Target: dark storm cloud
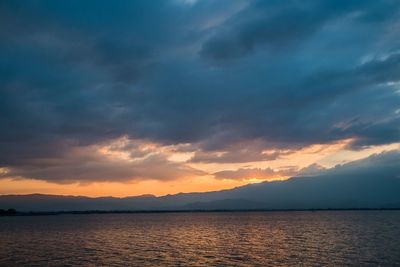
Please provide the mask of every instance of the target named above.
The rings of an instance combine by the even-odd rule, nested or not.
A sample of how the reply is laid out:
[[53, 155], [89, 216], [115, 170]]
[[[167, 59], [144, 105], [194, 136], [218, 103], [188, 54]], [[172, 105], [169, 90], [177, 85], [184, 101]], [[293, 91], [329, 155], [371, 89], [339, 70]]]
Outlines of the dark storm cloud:
[[117, 182], [125, 182], [139, 180], [155, 180], [164, 181], [196, 177], [206, 175], [205, 172], [176, 163], [170, 162], [165, 157], [153, 156], [137, 162], [131, 162], [106, 160], [100, 157], [82, 157], [79, 155], [73, 155], [73, 157], [63, 157], [54, 162], [50, 159], [44, 162], [37, 161], [30, 165], [20, 165], [16, 168], [12, 167], [5, 173], [0, 173], [0, 178], [9, 178], [18, 179], [23, 178], [43, 180], [48, 182], [64, 184], [73, 183], [88, 183], [100, 181]]
[[[6, 172], [0, 172], [0, 178], [7, 178], [18, 179], [22, 178], [37, 179], [55, 183], [65, 184], [78, 182], [79, 183], [89, 183], [99, 181], [108, 181], [123, 182], [139, 180], [156, 180], [163, 181], [201, 176], [207, 173], [177, 162], [168, 161], [167, 156], [154, 149], [142, 149], [139, 142], [129, 142], [127, 146], [121, 146], [117, 144], [106, 144], [81, 147], [71, 147], [61, 154], [55, 157], [51, 155], [40, 155], [34, 158], [25, 159], [15, 162], [9, 162]], [[114, 154], [112, 154], [127, 150], [131, 152], [126, 158], [122, 158]], [[100, 151], [106, 149], [106, 153]]]
[[[400, 93], [398, 83], [400, 79], [399, 1], [198, 1], [189, 5], [179, 1], [70, 1], [60, 2], [44, 1], [1, 1], [0, 9], [0, 167], [6, 167], [23, 176], [32, 173], [30, 167], [47, 168], [34, 162], [51, 158], [66, 160], [72, 151], [125, 136], [162, 144], [191, 144], [195, 155], [192, 161], [225, 163], [269, 160], [289, 151], [316, 143], [328, 143], [352, 137], [351, 148], [358, 149], [367, 146], [399, 142]], [[95, 179], [97, 175], [82, 171], [81, 179], [85, 176]], [[249, 145], [251, 140], [261, 140], [261, 146]], [[45, 173], [35, 173], [34, 178], [47, 177]], [[139, 166], [130, 166], [132, 177]]]
[[398, 7], [394, 1], [383, 1], [379, 4], [373, 3], [378, 1], [289, 1], [284, 4], [274, 1], [257, 1], [235, 16], [231, 18], [217, 29], [215, 34], [208, 41], [203, 44], [200, 54], [205, 57], [217, 62], [242, 57], [258, 48], [263, 48], [268, 49], [272, 52], [276, 52], [283, 49], [294, 49], [309, 38], [316, 32], [330, 22], [343, 16], [355, 15], [366, 22], [370, 20], [376, 23], [386, 20], [395, 14]]

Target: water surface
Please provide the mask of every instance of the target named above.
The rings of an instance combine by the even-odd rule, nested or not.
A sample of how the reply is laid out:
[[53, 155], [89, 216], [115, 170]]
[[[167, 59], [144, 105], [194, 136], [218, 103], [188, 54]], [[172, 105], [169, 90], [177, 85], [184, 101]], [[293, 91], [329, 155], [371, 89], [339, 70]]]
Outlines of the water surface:
[[400, 211], [319, 211], [317, 212], [254, 212], [131, 214], [105, 214], [11, 217], [0, 218], [0, 266], [244, 266], [331, 265], [400, 266]]

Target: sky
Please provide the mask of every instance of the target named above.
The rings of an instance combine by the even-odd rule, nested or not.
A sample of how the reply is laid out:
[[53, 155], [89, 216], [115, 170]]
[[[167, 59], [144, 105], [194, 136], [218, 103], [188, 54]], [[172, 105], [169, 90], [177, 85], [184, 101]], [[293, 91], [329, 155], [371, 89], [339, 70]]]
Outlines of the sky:
[[220, 190], [257, 182], [286, 179], [293, 176], [311, 174], [386, 151], [400, 151], [400, 7], [398, 0], [251, 1], [237, 0], [131, 0], [102, 1], [2, 0], [0, 4], [0, 194], [20, 194], [35, 193], [94, 196], [125, 196], [147, 194], [161, 195], [185, 192]]

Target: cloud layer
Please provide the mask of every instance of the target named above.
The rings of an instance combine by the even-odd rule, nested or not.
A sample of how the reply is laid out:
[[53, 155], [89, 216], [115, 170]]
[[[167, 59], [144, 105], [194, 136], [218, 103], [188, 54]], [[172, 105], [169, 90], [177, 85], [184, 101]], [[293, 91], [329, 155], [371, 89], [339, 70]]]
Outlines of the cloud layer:
[[221, 0], [191, 1], [127, 1], [109, 2], [71, 1], [59, 2], [43, 1], [2, 1], [0, 5], [0, 168], [7, 168], [12, 176], [49, 180], [57, 182], [74, 181], [149, 179], [171, 179], [204, 174], [185, 163], [171, 161], [168, 154], [151, 155], [136, 161], [104, 160], [104, 155], [96, 154], [99, 146], [123, 138], [155, 143], [160, 147], [175, 146], [194, 154], [189, 163], [228, 163], [269, 161], [311, 144], [326, 144], [350, 138], [349, 149], [361, 149], [367, 146], [400, 142], [400, 15], [400, 3], [396, 1], [235, 1]]

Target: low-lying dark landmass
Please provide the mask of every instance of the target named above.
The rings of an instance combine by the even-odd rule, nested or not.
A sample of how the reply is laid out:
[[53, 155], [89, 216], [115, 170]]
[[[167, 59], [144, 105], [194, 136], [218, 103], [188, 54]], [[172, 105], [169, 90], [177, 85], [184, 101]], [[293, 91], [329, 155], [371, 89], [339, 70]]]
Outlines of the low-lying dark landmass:
[[14, 209], [8, 209], [6, 210], [0, 209], [0, 216], [13, 216], [21, 214], [22, 213], [16, 213], [18, 212]]
[[14, 210], [10, 213], [9, 210], [4, 211], [0, 210], [0, 216], [40, 216], [63, 215], [75, 215], [98, 214], [135, 214], [158, 213], [198, 213], [221, 212], [285, 212], [293, 212], [306, 211], [308, 212], [327, 211], [387, 211], [400, 210], [400, 208], [354, 208], [344, 209], [330, 208], [328, 209], [227, 209], [205, 210], [130, 210], [123, 210], [107, 211], [99, 210], [77, 211], [64, 211], [42, 212], [19, 212]]

